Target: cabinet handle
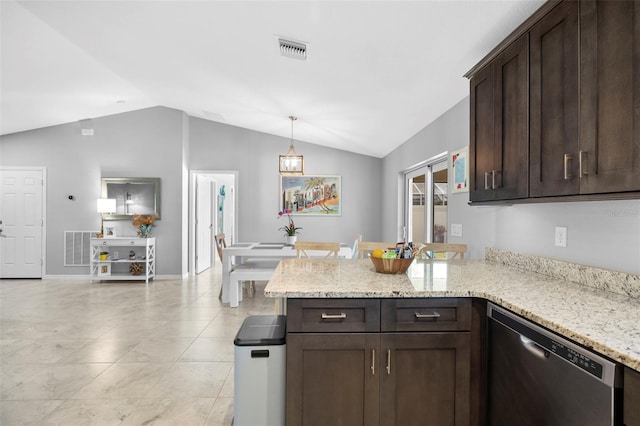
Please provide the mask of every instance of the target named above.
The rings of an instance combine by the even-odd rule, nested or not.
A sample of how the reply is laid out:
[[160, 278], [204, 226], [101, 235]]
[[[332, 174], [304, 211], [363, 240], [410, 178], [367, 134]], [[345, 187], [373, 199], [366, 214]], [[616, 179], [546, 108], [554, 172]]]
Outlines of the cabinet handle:
[[491, 174], [492, 176], [492, 182], [491, 189], [496, 189], [499, 187], [496, 184], [496, 170], [492, 170]]
[[334, 314], [330, 314], [322, 313], [321, 318], [324, 319], [345, 319], [347, 318], [347, 314], [346, 313]]
[[391, 350], [389, 349], [387, 349], [387, 358], [386, 371], [389, 376], [391, 369]]
[[485, 180], [484, 188], [485, 190], [489, 190], [490, 189], [488, 181], [489, 172], [485, 172], [484, 175], [484, 182]]
[[574, 157], [570, 154], [564, 154], [564, 180], [569, 180], [573, 178], [571, 171], [570, 163], [572, 163]]
[[579, 174], [581, 178], [584, 175], [588, 175], [588, 152], [586, 151], [580, 151], [579, 154]]
[[371, 354], [371, 365], [370, 367], [372, 376], [373, 375], [375, 375], [375, 349], [372, 349]]
[[434, 312], [430, 314], [423, 314], [416, 312], [415, 314], [415, 318], [418, 319], [431, 319], [438, 318], [441, 316], [438, 312]]

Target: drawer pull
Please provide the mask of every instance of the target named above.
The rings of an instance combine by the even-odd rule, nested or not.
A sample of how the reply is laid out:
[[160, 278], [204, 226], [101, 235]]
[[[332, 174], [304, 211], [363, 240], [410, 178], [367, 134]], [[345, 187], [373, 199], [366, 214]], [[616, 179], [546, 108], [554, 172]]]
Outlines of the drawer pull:
[[389, 349], [387, 349], [387, 360], [386, 371], [388, 375], [390, 375], [391, 369], [391, 350]]
[[372, 349], [371, 358], [371, 365], [370, 367], [372, 376], [373, 375], [375, 375], [375, 349]]
[[588, 169], [588, 152], [586, 151], [579, 151], [579, 177], [582, 177], [583, 175], [587, 175], [589, 174]]
[[438, 312], [434, 312], [430, 314], [423, 314], [416, 312], [415, 314], [415, 318], [418, 319], [435, 319], [440, 317], [441, 316]]
[[330, 314], [322, 313], [321, 318], [324, 319], [345, 319], [347, 318], [347, 314], [346, 313], [334, 314]]
[[569, 163], [572, 163], [574, 157], [570, 154], [564, 154], [564, 180], [568, 180], [572, 179], [571, 167]]

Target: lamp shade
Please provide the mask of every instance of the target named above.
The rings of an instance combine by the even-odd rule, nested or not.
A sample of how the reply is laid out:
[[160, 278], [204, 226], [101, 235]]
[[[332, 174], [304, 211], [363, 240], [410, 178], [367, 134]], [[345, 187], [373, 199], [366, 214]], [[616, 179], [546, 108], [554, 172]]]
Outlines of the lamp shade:
[[100, 198], [102, 199], [97, 199], [97, 212], [100, 213], [115, 213], [116, 211], [116, 199], [106, 199]]

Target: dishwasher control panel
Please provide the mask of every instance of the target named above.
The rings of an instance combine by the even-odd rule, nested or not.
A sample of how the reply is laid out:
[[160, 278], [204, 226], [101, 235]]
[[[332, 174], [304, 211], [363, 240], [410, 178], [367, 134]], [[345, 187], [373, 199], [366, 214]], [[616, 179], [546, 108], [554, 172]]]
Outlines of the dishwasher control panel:
[[595, 361], [585, 354], [577, 351], [550, 338], [550, 346], [549, 350], [557, 355], [570, 362], [589, 373], [601, 379], [603, 370], [602, 364]]

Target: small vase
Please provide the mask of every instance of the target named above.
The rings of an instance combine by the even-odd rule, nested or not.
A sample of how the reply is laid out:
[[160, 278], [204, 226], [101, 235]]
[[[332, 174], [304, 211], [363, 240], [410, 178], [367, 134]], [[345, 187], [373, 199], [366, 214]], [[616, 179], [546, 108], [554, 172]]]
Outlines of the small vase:
[[295, 245], [295, 244], [297, 240], [297, 236], [295, 235], [291, 236], [287, 236], [287, 242], [286, 244], [291, 246]]
[[152, 226], [150, 225], [141, 225], [139, 228], [138, 232], [138, 236], [141, 238], [150, 238], [152, 235]]

